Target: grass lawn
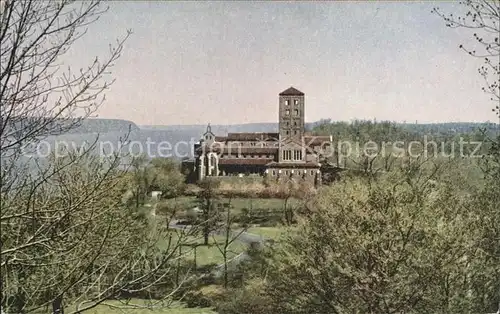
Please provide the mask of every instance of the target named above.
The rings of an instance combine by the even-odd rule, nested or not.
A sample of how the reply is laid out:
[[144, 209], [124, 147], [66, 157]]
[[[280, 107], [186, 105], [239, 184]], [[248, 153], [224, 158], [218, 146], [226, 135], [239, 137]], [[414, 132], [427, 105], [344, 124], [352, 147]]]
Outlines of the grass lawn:
[[[277, 198], [232, 198], [231, 203], [234, 208], [236, 212], [240, 212], [244, 208], [257, 210], [262, 209], [282, 209], [284, 204], [284, 200]], [[174, 199], [170, 199], [164, 200], [168, 205], [182, 209], [189, 209], [194, 207], [198, 205], [196, 197], [192, 196], [182, 196]], [[301, 200], [293, 198], [288, 200], [288, 206], [297, 206], [301, 204]], [[223, 198], [219, 200], [222, 202], [227, 202], [229, 198]]]
[[283, 227], [251, 227], [246, 231], [249, 233], [260, 235], [271, 239], [277, 239], [287, 230]]
[[[195, 254], [194, 246], [196, 246], [196, 260], [197, 266], [203, 266], [213, 264], [222, 264], [224, 261], [223, 256], [216, 244], [217, 242], [222, 249], [226, 238], [222, 236], [209, 236], [209, 245], [207, 246], [203, 245], [203, 238], [199, 236], [195, 237], [189, 236], [182, 242], [187, 245], [182, 245], [181, 253], [185, 254], [185, 259], [194, 262]], [[248, 248], [247, 245], [239, 241], [235, 240], [228, 247], [228, 252], [227, 257], [229, 259], [243, 252]], [[159, 246], [165, 248], [168, 244], [167, 240], [158, 243]], [[174, 236], [171, 243], [172, 247], [176, 244]]]
[[177, 208], [181, 210], [188, 209], [190, 209], [198, 205], [197, 200], [195, 196], [181, 196], [176, 198], [166, 199], [161, 202], [166, 202], [166, 204], [174, 208]]
[[[163, 306], [160, 304], [154, 305], [154, 308], [142, 307], [146, 305], [146, 301], [134, 299], [130, 301], [129, 305], [118, 301], [109, 301], [83, 313], [94, 314], [116, 314], [120, 313], [131, 314], [144, 314], [148, 313], [157, 314], [215, 314], [217, 313], [208, 308], [187, 308], [182, 304], [178, 302], [174, 302], [168, 305]], [[133, 305], [138, 305], [141, 307], [136, 307]]]
[[[251, 199], [253, 198], [236, 198], [231, 200], [231, 204], [233, 205], [235, 209], [240, 210], [243, 208], [258, 210], [259, 209], [282, 209], [284, 205], [284, 199], [272, 198], [267, 199], [259, 198]], [[302, 202], [297, 199], [293, 198], [288, 200], [288, 206], [296, 206]]]
[[[196, 249], [196, 261], [198, 266], [213, 264], [222, 264], [224, 261], [223, 256], [216, 244], [216, 240], [222, 250], [226, 238], [219, 236], [215, 236], [215, 238], [210, 236], [209, 242], [209, 246], [200, 245], [203, 244], [203, 239], [195, 239], [189, 243], [199, 245]], [[235, 256], [243, 252], [247, 249], [247, 245], [236, 240], [228, 246], [228, 251], [227, 258], [230, 259]], [[186, 259], [194, 262], [195, 253], [194, 248], [190, 247], [183, 247], [182, 251], [187, 253]]]

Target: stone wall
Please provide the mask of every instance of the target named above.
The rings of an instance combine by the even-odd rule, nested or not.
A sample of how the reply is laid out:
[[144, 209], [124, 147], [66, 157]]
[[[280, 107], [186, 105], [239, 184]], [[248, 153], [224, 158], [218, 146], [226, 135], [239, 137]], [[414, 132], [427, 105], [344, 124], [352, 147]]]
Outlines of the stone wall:
[[296, 169], [290, 168], [269, 168], [267, 171], [266, 176], [268, 180], [275, 181], [285, 181], [292, 180], [298, 182], [302, 181], [306, 181], [314, 184], [319, 183], [318, 181], [321, 175], [320, 171], [317, 169], [300, 169], [294, 168]]

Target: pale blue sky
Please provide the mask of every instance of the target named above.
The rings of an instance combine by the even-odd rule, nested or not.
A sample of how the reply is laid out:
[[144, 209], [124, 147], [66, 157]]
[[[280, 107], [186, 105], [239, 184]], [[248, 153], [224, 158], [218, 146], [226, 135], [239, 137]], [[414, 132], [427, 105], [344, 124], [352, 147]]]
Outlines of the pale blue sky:
[[105, 102], [99, 111], [99, 117], [131, 119], [138, 124], [223, 124], [277, 121], [278, 93], [293, 85], [306, 94], [306, 121], [328, 118], [336, 120], [365, 119], [430, 122], [445, 121], [479, 121], [494, 120], [489, 99], [481, 90], [483, 81], [476, 71], [481, 61], [470, 57], [458, 49], [459, 44], [471, 42], [470, 33], [447, 28], [439, 17], [431, 13], [432, 7], [437, 5], [447, 11], [456, 12], [456, 4], [448, 2], [336, 2], [146, 2], [117, 1], [110, 3], [110, 11], [89, 29], [89, 34], [76, 45], [69, 56], [69, 64], [76, 64], [107, 53], [108, 45], [131, 28], [134, 33], [126, 43], [122, 56], [113, 70], [116, 82], [107, 93]]

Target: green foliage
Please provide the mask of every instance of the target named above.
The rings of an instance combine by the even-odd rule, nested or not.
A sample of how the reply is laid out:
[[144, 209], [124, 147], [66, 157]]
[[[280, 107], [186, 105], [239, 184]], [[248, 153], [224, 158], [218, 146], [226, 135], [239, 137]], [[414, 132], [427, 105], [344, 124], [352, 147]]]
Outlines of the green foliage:
[[217, 190], [220, 185], [220, 181], [209, 178], [206, 178], [199, 184], [201, 189], [197, 197], [199, 208], [203, 211], [199, 218], [198, 224], [201, 225], [203, 237], [204, 237], [204, 245], [208, 245], [210, 233], [218, 229], [219, 224], [221, 216], [219, 211], [220, 207], [220, 202], [219, 204], [220, 196]]
[[180, 170], [180, 165], [174, 160], [166, 158], [155, 158], [151, 160], [146, 156], [142, 155], [132, 159], [128, 172], [129, 188], [132, 194], [128, 199], [128, 204], [135, 204], [136, 208], [145, 204], [149, 196], [152, 191], [158, 191], [162, 192], [162, 198], [172, 198], [180, 195], [185, 190], [185, 179]]
[[123, 172], [116, 167], [117, 160], [110, 164], [94, 156], [69, 156], [62, 158], [53, 157], [47, 173], [52, 173], [45, 181], [37, 185], [26, 184], [2, 197], [2, 290], [6, 299], [2, 300], [4, 308], [14, 312], [35, 311], [51, 303], [53, 299], [62, 295], [66, 304], [84, 301], [88, 298], [98, 302], [106, 298], [119, 296], [125, 290], [140, 292], [156, 288], [155, 283], [163, 282], [164, 292], [173, 289], [173, 285], [164, 283], [170, 267], [167, 263], [175, 243], [160, 251], [153, 244], [157, 235], [149, 232], [152, 228], [148, 221], [122, 204], [122, 195], [127, 189], [127, 183], [124, 179]]
[[[491, 296], [491, 290], [496, 289], [500, 292], [500, 272], [499, 268], [500, 244], [500, 147], [499, 125], [493, 125], [493, 130], [485, 130], [479, 133], [488, 150], [488, 156], [483, 158], [480, 163], [485, 177], [484, 185], [475, 195], [473, 211], [477, 218], [469, 225], [477, 238], [481, 240], [476, 242], [478, 252], [483, 255], [483, 264], [471, 264], [471, 273], [482, 278], [484, 282], [473, 287], [477, 290]], [[484, 61], [478, 71], [485, 83], [482, 89], [490, 98], [492, 102], [492, 110], [500, 120], [500, 67], [498, 61], [500, 54], [500, 43], [498, 35], [500, 31], [500, 3], [495, 0], [486, 0], [478, 1], [467, 0], [459, 2], [465, 14], [445, 14], [437, 7], [433, 11], [445, 21], [447, 27], [455, 28], [474, 29], [473, 38], [476, 45], [467, 44], [458, 46], [472, 57], [479, 58]], [[497, 303], [496, 310], [500, 312], [500, 301], [497, 293]]]
[[158, 301], [153, 300], [131, 299], [132, 300], [116, 301], [108, 301], [84, 313], [93, 314], [216, 314], [209, 308], [187, 308], [185, 303]]
[[261, 314], [272, 313], [281, 313], [275, 311], [275, 309], [270, 306], [270, 300], [264, 291], [264, 282], [258, 279], [249, 282], [244, 288], [228, 291], [224, 298], [217, 303], [216, 309], [218, 313], [223, 314], [257, 313]]
[[[498, 296], [498, 256], [497, 251], [491, 251], [498, 240], [489, 228], [481, 227], [486, 212], [475, 210], [477, 198], [464, 197], [460, 178], [443, 176], [453, 167], [444, 168], [437, 173], [425, 169], [411, 175], [394, 174], [374, 182], [359, 179], [336, 185], [324, 190], [315, 201], [313, 213], [299, 225], [299, 232], [288, 235], [272, 259], [268, 269], [265, 291], [274, 312], [289, 313], [383, 313], [394, 312], [417, 313], [462, 313], [494, 311]], [[489, 247], [480, 244], [489, 243]]]
[[183, 191], [185, 187], [185, 177], [181, 172], [179, 163], [172, 159], [164, 158], [155, 158], [150, 161], [152, 172], [153, 177], [152, 182], [152, 188], [162, 192], [162, 198], [171, 198], [180, 195]]
[[416, 148], [416, 152], [426, 149], [428, 155], [434, 155], [435, 149], [432, 145], [428, 144], [425, 148], [421, 146], [433, 142], [437, 143], [437, 150], [446, 154], [453, 154], [458, 157], [460, 153], [460, 142], [463, 141], [463, 154], [471, 154], [476, 146], [470, 142], [481, 142], [480, 151], [474, 153], [477, 155], [485, 154], [489, 148], [488, 143], [485, 139], [489, 136], [493, 135], [496, 130], [493, 124], [481, 124], [465, 127], [459, 127], [453, 128], [453, 124], [449, 124], [450, 128], [442, 127], [438, 124], [434, 125], [421, 125], [413, 124], [403, 125], [388, 121], [376, 122], [360, 120], [355, 120], [350, 123], [344, 122], [334, 122], [328, 121], [317, 125], [313, 130], [314, 133], [322, 135], [333, 135], [334, 139], [337, 143], [335, 149], [340, 150], [346, 147], [339, 145], [344, 141], [350, 142], [351, 144], [358, 143], [361, 147], [370, 141], [377, 144], [379, 153], [384, 148], [390, 153], [397, 150], [391, 143], [401, 142], [398, 147], [402, 145], [407, 149], [408, 144], [413, 141], [417, 141], [421, 144], [413, 147]]
[[413, 123], [404, 124], [388, 121], [354, 120], [350, 122], [325, 120], [317, 123], [312, 130], [313, 133], [320, 135], [331, 135], [342, 140], [347, 140], [364, 142], [371, 140], [376, 142], [401, 140], [402, 141], [421, 140], [424, 135], [436, 141], [445, 141], [462, 136], [465, 136], [474, 140], [482, 140], [483, 134], [480, 130], [484, 130], [486, 134], [490, 136], [496, 133], [497, 127], [492, 123], [454, 123], [412, 124]]
[[318, 125], [313, 128], [313, 132], [320, 135], [332, 135], [338, 139], [364, 142], [371, 140], [376, 142], [385, 141], [395, 141], [399, 135], [407, 133], [404, 129], [394, 123], [389, 121], [375, 122], [368, 120], [355, 120], [350, 123], [346, 122], [327, 122]]

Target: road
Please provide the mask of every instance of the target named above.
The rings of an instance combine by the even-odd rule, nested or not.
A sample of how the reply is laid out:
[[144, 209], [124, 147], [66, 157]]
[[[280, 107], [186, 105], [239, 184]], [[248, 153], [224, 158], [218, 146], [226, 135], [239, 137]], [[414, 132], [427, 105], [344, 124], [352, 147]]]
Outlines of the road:
[[[246, 244], [250, 247], [252, 244], [254, 247], [261, 248], [264, 244], [264, 243], [272, 239], [260, 235], [247, 232], [231, 231], [231, 237], [237, 237], [237, 240]], [[232, 269], [237, 266], [241, 262], [250, 258], [247, 252], [242, 252], [234, 257], [228, 261], [228, 268]], [[218, 278], [222, 276], [224, 272], [224, 262], [215, 267], [211, 274]], [[189, 225], [180, 225], [175, 221], [171, 223], [170, 222], [169, 227], [174, 229], [183, 230], [189, 229], [193, 226]], [[224, 231], [218, 230], [211, 233], [211, 234], [216, 235], [224, 235]]]

